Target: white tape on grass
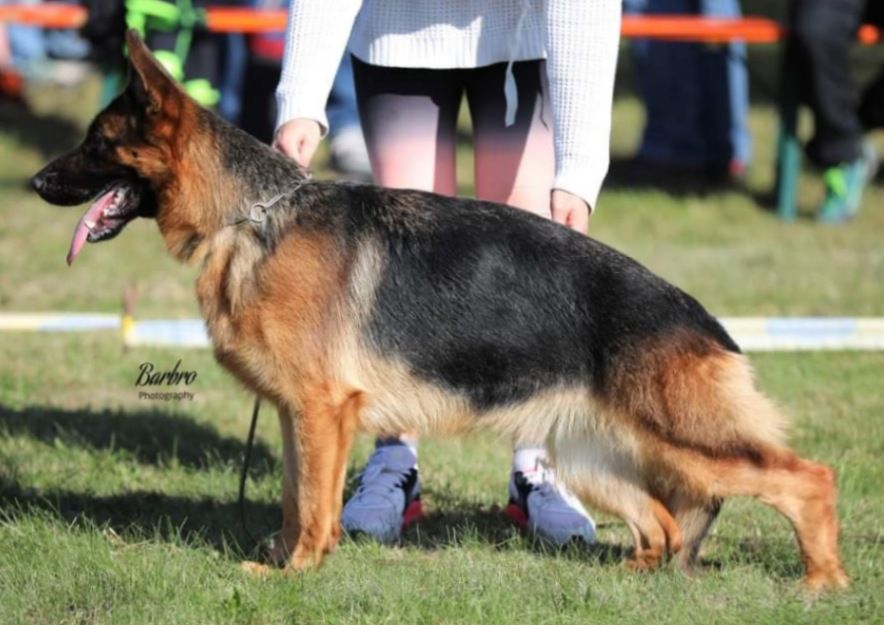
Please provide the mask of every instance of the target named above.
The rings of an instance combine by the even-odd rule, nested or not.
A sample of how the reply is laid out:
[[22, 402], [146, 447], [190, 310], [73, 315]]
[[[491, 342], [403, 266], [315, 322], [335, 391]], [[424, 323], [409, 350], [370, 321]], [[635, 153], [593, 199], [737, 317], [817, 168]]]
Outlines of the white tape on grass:
[[799, 351], [844, 350], [884, 350], [884, 319], [880, 318], [750, 318], [723, 318], [719, 320], [744, 351]]
[[124, 334], [124, 341], [127, 346], [147, 345], [152, 346], [210, 347], [210, 342], [206, 332], [204, 322], [200, 319], [187, 319], [185, 320], [166, 320], [134, 321]]
[[[746, 351], [808, 351], [831, 350], [884, 350], [884, 318], [837, 318], [823, 317], [793, 318], [727, 317], [720, 320], [738, 344]], [[124, 321], [119, 315], [60, 313], [0, 313], [0, 330], [50, 332], [109, 330], [123, 330], [123, 340], [127, 346], [160, 346], [203, 348], [211, 346], [201, 319]]]
[[[724, 318], [720, 320], [737, 343], [746, 351], [808, 351], [831, 350], [884, 350], [884, 319], [826, 318]], [[194, 320], [181, 321], [167, 321], [135, 322], [131, 335], [127, 339], [128, 345], [177, 345], [191, 347], [210, 346], [202, 321]]]
[[120, 329], [121, 315], [107, 314], [77, 313], [0, 313], [0, 330], [50, 332], [111, 330]]

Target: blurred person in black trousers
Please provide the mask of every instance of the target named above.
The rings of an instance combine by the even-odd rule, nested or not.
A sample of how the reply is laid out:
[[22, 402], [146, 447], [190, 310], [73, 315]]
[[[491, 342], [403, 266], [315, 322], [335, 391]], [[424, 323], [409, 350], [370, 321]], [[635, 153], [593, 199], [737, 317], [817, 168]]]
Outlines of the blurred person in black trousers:
[[[638, 38], [630, 42], [639, 88], [646, 109], [646, 122], [635, 163], [652, 179], [684, 178], [692, 181], [701, 177], [713, 183], [742, 183], [751, 158], [752, 144], [748, 126], [749, 90], [745, 42], [734, 41], [717, 44], [655, 40]], [[623, 0], [624, 13], [643, 15], [695, 15], [707, 18], [738, 19], [742, 14], [739, 0]]]
[[[276, 128], [277, 114], [274, 94], [279, 83], [285, 40], [284, 33], [259, 33], [249, 37], [249, 53], [243, 91], [249, 96], [243, 99], [240, 124], [243, 129], [263, 141], [270, 142], [273, 138]], [[329, 149], [332, 167], [351, 178], [367, 181], [371, 179], [371, 169], [359, 117], [350, 54], [345, 53], [337, 70], [326, 106], [326, 113], [329, 123]], [[247, 0], [256, 8], [279, 9], [288, 7], [290, 0]]]
[[792, 0], [790, 16], [790, 36], [787, 51], [790, 56], [787, 66], [796, 69], [802, 101], [811, 108], [814, 120], [814, 136], [806, 147], [807, 156], [822, 169], [826, 195], [820, 207], [818, 217], [823, 223], [841, 223], [853, 217], [858, 212], [864, 188], [875, 173], [877, 157], [871, 145], [864, 141], [864, 134], [868, 129], [884, 127], [884, 70], [861, 95], [850, 69], [849, 60], [851, 48], [856, 42], [858, 27], [865, 22], [884, 27], [884, 3], [880, 0]]
[[[118, 0], [80, 0], [88, 12], [88, 19], [82, 30], [83, 34], [91, 44], [90, 60], [98, 64], [106, 74], [125, 72], [123, 40], [126, 29], [131, 28], [138, 30], [167, 71], [182, 84], [187, 93], [203, 105], [215, 108], [224, 117], [235, 123], [239, 116], [241, 84], [245, 60], [245, 47], [242, 35], [229, 35], [209, 32], [198, 23], [198, 11], [208, 6], [240, 6], [244, 0], [157, 0], [153, 2], [122, 2]], [[116, 90], [112, 89], [104, 95], [111, 98], [116, 95]], [[189, 44], [181, 45], [182, 38]]]

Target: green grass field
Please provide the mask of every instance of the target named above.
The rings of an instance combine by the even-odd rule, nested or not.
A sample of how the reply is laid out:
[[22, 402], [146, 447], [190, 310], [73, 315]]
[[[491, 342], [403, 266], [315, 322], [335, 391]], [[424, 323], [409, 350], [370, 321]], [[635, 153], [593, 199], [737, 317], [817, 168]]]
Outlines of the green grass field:
[[[398, 548], [346, 541], [318, 572], [256, 579], [240, 572], [239, 561], [255, 555], [280, 522], [280, 456], [275, 415], [265, 408], [249, 485], [247, 534], [241, 530], [235, 489], [252, 400], [214, 362], [209, 351], [146, 349], [123, 352], [116, 334], [0, 334], [0, 345], [0, 623], [554, 623], [854, 623], [883, 621], [884, 553], [884, 353], [808, 353], [754, 355], [760, 385], [794, 415], [794, 444], [802, 453], [836, 466], [839, 476], [843, 555], [854, 584], [848, 592], [810, 602], [800, 591], [801, 562], [788, 525], [773, 512], [751, 501], [729, 501], [706, 544], [704, 573], [692, 580], [669, 568], [650, 575], [629, 574], [622, 565], [630, 540], [621, 522], [599, 514], [599, 547], [558, 552], [521, 536], [502, 518], [510, 453], [505, 442], [482, 436], [459, 440], [425, 440], [420, 451], [428, 519], [409, 530]], [[662, 188], [610, 185], [591, 224], [592, 235], [623, 250], [696, 296], [718, 315], [884, 315], [883, 188], [872, 188], [857, 221], [842, 228], [820, 228], [808, 218], [821, 190], [813, 176], [804, 177], [801, 192], [803, 218], [792, 224], [781, 224], [761, 205], [771, 184], [775, 120], [771, 108], [760, 104], [751, 114], [757, 154], [746, 191], [671, 194]], [[119, 311], [123, 285], [139, 286], [138, 317], [191, 317], [197, 314], [191, 287], [196, 269], [176, 265], [165, 254], [152, 222], [134, 223], [119, 240], [87, 249], [71, 270], [63, 262], [78, 211], [48, 207], [25, 190], [25, 179], [51, 155], [75, 143], [95, 91], [37, 93], [38, 118], [0, 105], [0, 311]], [[193, 401], [166, 403], [139, 400], [133, 384], [142, 361], [170, 368], [177, 360], [198, 374]], [[616, 102], [614, 153], [629, 156], [641, 127], [641, 106], [626, 94]], [[363, 437], [350, 463], [355, 472], [371, 442]], [[469, 160], [459, 163], [468, 180]]]

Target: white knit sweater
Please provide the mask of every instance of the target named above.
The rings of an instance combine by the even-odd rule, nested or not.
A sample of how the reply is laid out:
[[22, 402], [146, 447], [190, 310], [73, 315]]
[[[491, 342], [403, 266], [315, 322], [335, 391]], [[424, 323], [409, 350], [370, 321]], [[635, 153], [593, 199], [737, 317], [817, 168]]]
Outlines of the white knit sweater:
[[[555, 187], [576, 194], [594, 208], [608, 165], [613, 86], [620, 29], [621, 0], [312, 0], [291, 0], [281, 81], [277, 90], [278, 112], [277, 126], [296, 117], [316, 120], [326, 128], [325, 105], [340, 58], [349, 40], [349, 50], [361, 60], [379, 66], [436, 68], [474, 68], [501, 62], [545, 58], [550, 87], [556, 164]], [[516, 26], [525, 11], [521, 29]]]

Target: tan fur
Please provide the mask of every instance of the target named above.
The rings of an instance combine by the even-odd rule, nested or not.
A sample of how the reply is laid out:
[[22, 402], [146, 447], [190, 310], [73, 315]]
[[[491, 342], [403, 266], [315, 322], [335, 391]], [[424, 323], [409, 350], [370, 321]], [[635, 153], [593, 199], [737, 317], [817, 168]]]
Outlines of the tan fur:
[[[220, 360], [258, 391], [297, 406], [298, 417], [285, 416], [308, 430], [292, 436], [304, 448], [285, 452], [287, 483], [296, 482], [292, 476], [327, 476], [323, 479], [299, 478], [303, 488], [286, 487], [288, 513], [274, 555], [288, 558], [289, 566], [299, 568], [317, 563], [336, 544], [343, 471], [354, 424], [379, 434], [411, 430], [427, 433], [458, 434], [482, 427], [518, 441], [546, 440], [561, 478], [584, 499], [623, 518], [634, 535], [633, 569], [648, 570], [657, 567], [667, 553], [676, 554], [686, 540], [690, 554], [679, 560], [686, 566], [693, 562], [708, 525], [710, 501], [735, 494], [751, 494], [777, 507], [793, 520], [805, 551], [810, 586], [839, 585], [845, 580], [837, 558], [837, 525], [830, 507], [833, 491], [790, 473], [792, 465], [767, 451], [781, 439], [783, 418], [771, 415], [774, 408], [755, 389], [745, 358], [714, 350], [699, 356], [680, 355], [666, 371], [648, 370], [628, 377], [637, 387], [625, 406], [637, 411], [661, 410], [650, 420], [624, 411], [624, 403], [597, 397], [589, 387], [549, 388], [520, 403], [483, 412], [474, 410], [466, 397], [416, 377], [404, 363], [384, 357], [360, 339], [383, 260], [376, 247], [364, 244], [353, 258], [334, 250], [332, 241], [293, 233], [258, 271], [242, 313], [233, 313], [237, 292], [230, 252], [237, 244], [222, 234], [210, 252], [198, 287]], [[734, 490], [740, 478], [722, 479], [730, 465], [754, 477], [756, 485], [781, 480], [803, 484], [798, 496], [785, 503], [761, 488]], [[809, 509], [826, 523], [819, 536], [808, 526]], [[712, 415], [716, 430], [702, 427], [702, 410]], [[674, 516], [684, 519], [689, 533], [685, 539]], [[666, 416], [677, 412], [683, 419], [669, 424]], [[806, 504], [802, 492], [819, 501]], [[311, 532], [297, 531], [309, 522]], [[655, 354], [654, 362], [667, 362]]]
[[[347, 455], [359, 418], [362, 393], [340, 380], [332, 361], [339, 358], [334, 350], [346, 328], [342, 297], [345, 290], [342, 280], [346, 259], [326, 237], [295, 233], [281, 241], [275, 253], [257, 268], [250, 260], [249, 244], [238, 234], [220, 233], [212, 243], [196, 289], [219, 360], [253, 390], [272, 399], [280, 408], [284, 445], [284, 524], [273, 551], [274, 558], [286, 560], [292, 569], [318, 564], [325, 553], [332, 550], [340, 535], [338, 525]], [[235, 250], [247, 250], [244, 257]]]
[[666, 505], [682, 534], [683, 547], [676, 557], [676, 561], [679, 567], [687, 573], [691, 573], [698, 563], [701, 545], [718, 513], [720, 506], [720, 500], [704, 498], [696, 498], [685, 492], [675, 489], [667, 500]]
[[[153, 59], [141, 42], [129, 41], [133, 69], [140, 77], [151, 105], [147, 113], [151, 118], [151, 138], [140, 145], [124, 145], [116, 148], [117, 161], [138, 171], [142, 177], [153, 180], [161, 209], [155, 217], [167, 248], [179, 260], [200, 261], [206, 251], [208, 240], [223, 226], [225, 217], [240, 206], [230, 206], [230, 198], [243, 198], [244, 194], [239, 182], [225, 174], [222, 164], [210, 156], [220, 153], [214, 137], [198, 130], [198, 105], [184, 94], [178, 86]], [[104, 135], [109, 138], [120, 136], [124, 131], [125, 120], [122, 116], [106, 115], [102, 119]]]
[[701, 447], [709, 453], [727, 455], [746, 452], [746, 447], [759, 443], [781, 445], [785, 439], [786, 421], [770, 400], [756, 390], [751, 367], [744, 355], [727, 352], [704, 337], [675, 333], [664, 340], [635, 347], [632, 354], [624, 357], [606, 392], [605, 403], [607, 408], [637, 421], [638, 426], [665, 439], [686, 446]]
[[837, 491], [835, 474], [830, 467], [800, 458], [788, 449], [771, 447], [763, 449], [761, 462], [756, 463], [744, 458], [714, 458], [691, 451], [670, 449], [666, 456], [666, 463], [678, 468], [676, 472], [690, 484], [693, 491], [705, 491], [707, 499], [740, 496], [754, 497], [773, 507], [791, 521], [801, 549], [806, 571], [805, 585], [812, 590], [846, 587], [848, 581], [840, 560], [838, 549], [839, 526], [835, 510]]
[[656, 568], [667, 553], [687, 552], [678, 558], [685, 567], [694, 561], [720, 498], [737, 495], [754, 496], [785, 514], [796, 530], [812, 589], [846, 585], [837, 550], [834, 474], [826, 467], [798, 458], [783, 446], [785, 422], [773, 405], [756, 390], [748, 362], [705, 337], [682, 330], [635, 346], [616, 357], [615, 369], [606, 381], [545, 388], [524, 401], [480, 412], [463, 394], [419, 378], [406, 364], [370, 345], [365, 328], [386, 263], [380, 242], [363, 238], [355, 249], [343, 249], [333, 236], [293, 229], [270, 253], [258, 246], [250, 229], [225, 226], [224, 216], [250, 200], [213, 159], [215, 138], [197, 132], [193, 104], [171, 86], [139, 40], [129, 37], [133, 65], [147, 84], [157, 136], [143, 148], [123, 150], [118, 157], [154, 180], [158, 190], [160, 230], [171, 253], [204, 261], [196, 290], [218, 360], [246, 386], [277, 404], [283, 440], [283, 525], [272, 555], [293, 570], [318, 564], [337, 542], [346, 457], [356, 428], [388, 434], [409, 430], [427, 433], [457, 434], [484, 427], [516, 442], [546, 441], [561, 479], [582, 498], [623, 518], [634, 536], [633, 568]]

